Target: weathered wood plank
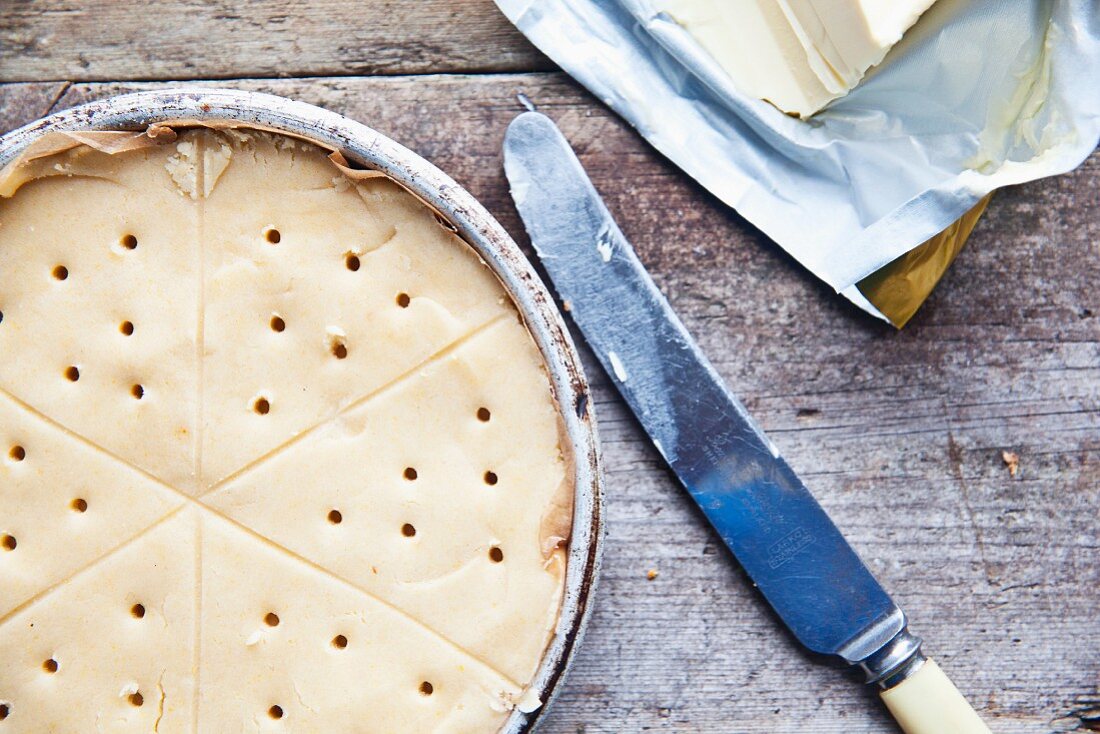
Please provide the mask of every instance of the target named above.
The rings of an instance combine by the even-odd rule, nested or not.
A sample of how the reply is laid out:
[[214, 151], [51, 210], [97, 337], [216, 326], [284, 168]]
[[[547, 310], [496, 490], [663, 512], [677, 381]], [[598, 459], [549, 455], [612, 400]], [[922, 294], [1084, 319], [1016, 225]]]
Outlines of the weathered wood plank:
[[0, 101], [0, 130], [7, 131], [31, 122], [52, 112], [60, 102], [60, 97], [66, 93], [71, 85], [67, 82], [39, 82], [35, 83], [9, 84], [0, 87], [3, 91]]
[[[613, 116], [559, 74], [466, 77], [236, 81], [231, 86], [275, 92], [330, 107], [372, 125], [436, 162], [479, 197], [520, 241], [526, 242], [502, 177], [499, 148], [504, 128], [518, 108], [512, 95], [523, 90], [562, 125], [624, 228], [691, 330], [865, 558], [910, 614], [914, 629], [999, 733], [1095, 731], [1100, 714], [1100, 295], [1100, 153], [1072, 174], [1000, 192], [944, 282], [905, 331], [899, 333], [864, 316], [822, 287], [751, 227], [677, 172]], [[590, 635], [543, 730], [551, 734], [639, 731], [728, 732], [895, 732], [870, 693], [832, 669], [814, 665], [784, 634], [670, 476], [590, 358], [608, 482], [608, 537], [604, 572]], [[51, 106], [58, 87], [0, 86], [6, 125]], [[65, 91], [58, 107], [135, 87], [131, 85], [75, 85]], [[1011, 478], [999, 454], [1005, 448], [1020, 454], [1020, 474]], [[660, 569], [656, 581], [645, 580], [648, 568]]]
[[551, 69], [554, 65], [523, 38], [489, 0], [324, 0], [316, 3], [299, 0], [183, 0], [166, 4], [129, 0], [7, 0], [0, 4], [0, 81], [178, 79], [331, 75], [522, 71]]

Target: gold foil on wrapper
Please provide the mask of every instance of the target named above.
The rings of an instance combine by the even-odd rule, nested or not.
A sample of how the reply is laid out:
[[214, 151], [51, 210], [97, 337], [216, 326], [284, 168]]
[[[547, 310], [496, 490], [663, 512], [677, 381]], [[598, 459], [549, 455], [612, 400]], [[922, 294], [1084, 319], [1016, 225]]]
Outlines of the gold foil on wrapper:
[[908, 322], [927, 298], [962, 248], [992, 197], [992, 192], [961, 217], [940, 233], [856, 283], [859, 291], [899, 330]]

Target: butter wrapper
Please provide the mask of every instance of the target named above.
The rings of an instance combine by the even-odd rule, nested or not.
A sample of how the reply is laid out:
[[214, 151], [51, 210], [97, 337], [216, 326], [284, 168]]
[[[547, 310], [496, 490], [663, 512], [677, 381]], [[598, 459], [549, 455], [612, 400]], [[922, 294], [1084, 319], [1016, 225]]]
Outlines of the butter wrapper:
[[854, 90], [806, 120], [788, 116], [768, 103], [742, 95], [719, 66], [676, 21], [650, 7], [648, 0], [495, 0], [503, 12], [537, 46], [590, 91], [631, 123], [653, 146], [779, 244], [818, 277], [870, 313], [886, 318], [863, 293], [897, 300], [908, 290], [912, 295], [890, 315], [895, 324], [904, 323], [943, 270], [962, 242], [992, 190], [1073, 170], [1100, 142], [1100, 4], [1093, 0], [939, 0]]

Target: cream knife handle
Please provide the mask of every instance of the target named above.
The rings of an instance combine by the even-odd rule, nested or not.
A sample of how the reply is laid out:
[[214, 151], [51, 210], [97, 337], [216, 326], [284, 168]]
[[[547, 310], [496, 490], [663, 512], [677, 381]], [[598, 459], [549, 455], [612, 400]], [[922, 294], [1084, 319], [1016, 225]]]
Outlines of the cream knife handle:
[[917, 670], [895, 686], [881, 692], [881, 697], [905, 734], [991, 734], [989, 729], [947, 676], [932, 659], [927, 659]]

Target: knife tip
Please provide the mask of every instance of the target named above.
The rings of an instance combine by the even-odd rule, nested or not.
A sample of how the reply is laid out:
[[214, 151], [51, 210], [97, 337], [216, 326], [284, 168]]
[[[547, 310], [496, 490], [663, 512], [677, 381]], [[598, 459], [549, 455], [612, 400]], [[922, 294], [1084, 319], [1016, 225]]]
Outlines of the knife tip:
[[528, 110], [520, 113], [509, 123], [505, 136], [505, 152], [507, 153], [509, 147], [517, 145], [521, 146], [536, 145], [549, 140], [554, 140], [562, 135], [552, 120], [544, 114], [535, 110]]
[[529, 112], [535, 112], [538, 110], [536, 106], [527, 95], [522, 92], [518, 92], [516, 96], [519, 103]]

